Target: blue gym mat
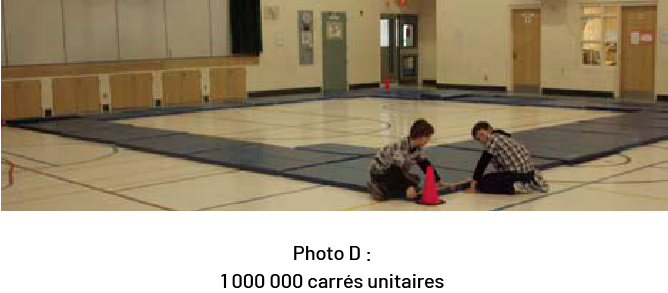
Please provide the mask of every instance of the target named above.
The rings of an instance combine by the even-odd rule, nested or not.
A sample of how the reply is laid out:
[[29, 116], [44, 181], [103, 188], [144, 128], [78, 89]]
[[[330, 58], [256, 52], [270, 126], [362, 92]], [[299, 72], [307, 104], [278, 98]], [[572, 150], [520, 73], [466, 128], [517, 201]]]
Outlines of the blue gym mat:
[[[320, 144], [291, 148], [181, 132], [117, 124], [111, 120], [255, 106], [372, 96], [390, 99], [418, 99], [549, 107], [596, 109], [625, 112], [641, 109], [645, 111], [512, 133], [513, 137], [525, 143], [534, 157], [534, 164], [541, 170], [561, 165], [581, 163], [615, 153], [622, 150], [661, 140], [668, 139], [668, 113], [649, 109], [644, 105], [621, 105], [607, 102], [579, 100], [527, 98], [487, 95], [456, 94], [439, 92], [427, 92], [412, 89], [395, 91], [379, 90], [360, 91], [346, 94], [321, 94], [314, 96], [297, 96], [287, 99], [260, 99], [245, 103], [221, 104], [129, 111], [78, 118], [58, 118], [42, 121], [33, 120], [15, 124], [24, 128], [80, 139], [111, 144], [141, 151], [257, 172], [363, 191], [368, 177], [368, 165], [377, 149], [339, 144]], [[430, 147], [426, 151], [441, 176], [445, 182], [459, 182], [470, 178], [483, 148], [479, 143], [469, 140], [461, 142]]]
[[298, 149], [312, 151], [317, 152], [337, 154], [360, 155], [373, 155], [376, 153], [376, 149], [365, 147], [347, 145], [330, 143], [331, 144], [321, 144], [302, 146], [296, 148]]

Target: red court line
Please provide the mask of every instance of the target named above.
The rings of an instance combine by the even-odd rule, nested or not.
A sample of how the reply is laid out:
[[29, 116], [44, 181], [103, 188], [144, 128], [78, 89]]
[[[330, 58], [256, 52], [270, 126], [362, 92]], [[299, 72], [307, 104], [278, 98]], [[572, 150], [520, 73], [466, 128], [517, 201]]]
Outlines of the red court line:
[[14, 170], [15, 166], [14, 163], [9, 160], [5, 159], [3, 159], [3, 163], [5, 163], [10, 166], [8, 167], [10, 168], [8, 172], [8, 183], [7, 185], [2, 187], [3, 190], [10, 187], [14, 184]]
[[131, 201], [156, 208], [161, 210], [168, 211], [176, 211], [173, 209], [132, 197], [128, 196], [115, 192], [96, 187], [91, 185], [75, 181], [55, 175], [43, 172], [39, 170], [19, 165], [14, 165], [18, 168], [38, 174], [58, 180], [66, 182], [72, 184], [80, 186], [107, 194], [112, 195]]

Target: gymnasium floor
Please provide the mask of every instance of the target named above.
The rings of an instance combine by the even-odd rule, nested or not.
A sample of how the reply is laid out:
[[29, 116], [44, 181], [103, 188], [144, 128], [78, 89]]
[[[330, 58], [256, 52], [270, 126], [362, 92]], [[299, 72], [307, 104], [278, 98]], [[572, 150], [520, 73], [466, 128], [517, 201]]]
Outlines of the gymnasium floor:
[[[402, 201], [373, 202], [367, 194], [339, 188], [188, 161], [14, 128], [2, 128], [2, 210], [335, 210], [668, 210], [668, 141], [631, 149], [615, 155], [580, 165], [547, 170], [544, 175], [551, 184], [551, 193], [517, 196], [504, 196], [460, 193], [447, 195], [448, 204], [439, 206], [421, 206]], [[435, 101], [409, 101], [363, 98], [357, 99], [317, 101], [273, 106], [210, 111], [116, 121], [132, 125], [181, 131], [289, 147], [328, 143], [337, 143], [375, 148], [404, 136], [415, 119], [425, 118], [437, 128], [432, 144], [450, 143], [470, 139], [469, 129], [477, 120], [489, 120], [494, 126], [511, 132], [539, 128], [602, 117], [619, 115], [613, 112], [567, 109]]]

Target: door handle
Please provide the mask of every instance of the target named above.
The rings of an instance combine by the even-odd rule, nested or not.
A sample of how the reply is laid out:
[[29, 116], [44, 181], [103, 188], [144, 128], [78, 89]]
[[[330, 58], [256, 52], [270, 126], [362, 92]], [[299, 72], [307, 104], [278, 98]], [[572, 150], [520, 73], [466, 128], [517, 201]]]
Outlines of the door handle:
[[517, 60], [517, 53], [515, 52], [513, 52], [513, 60]]

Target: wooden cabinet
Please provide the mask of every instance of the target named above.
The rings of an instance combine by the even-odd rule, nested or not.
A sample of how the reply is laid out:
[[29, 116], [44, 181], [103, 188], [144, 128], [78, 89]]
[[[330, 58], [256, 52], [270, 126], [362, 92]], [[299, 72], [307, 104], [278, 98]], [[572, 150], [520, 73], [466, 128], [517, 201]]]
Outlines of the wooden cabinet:
[[222, 102], [227, 101], [241, 101], [246, 100], [247, 95], [246, 88], [246, 72], [245, 68], [214, 68], [210, 70], [211, 97], [212, 101]]
[[111, 108], [116, 109], [141, 108], [148, 108], [152, 107], [153, 95], [153, 81], [152, 74], [148, 73], [144, 73], [140, 74], [123, 74], [113, 75], [110, 77], [111, 97]]
[[163, 103], [168, 106], [172, 105], [195, 104], [202, 103], [201, 82], [201, 72], [198, 70], [189, 70], [187, 71], [174, 71], [164, 72], [162, 77], [163, 91]]
[[42, 109], [41, 88], [41, 82], [37, 80], [27, 80], [23, 81], [2, 81], [2, 96], [1, 100], [2, 104], [2, 119], [8, 119], [31, 118], [42, 117], [43, 115]]
[[101, 113], [101, 101], [99, 79], [98, 77], [74, 77], [72, 78], [59, 78], [53, 79], [53, 109], [54, 115], [86, 114]]

